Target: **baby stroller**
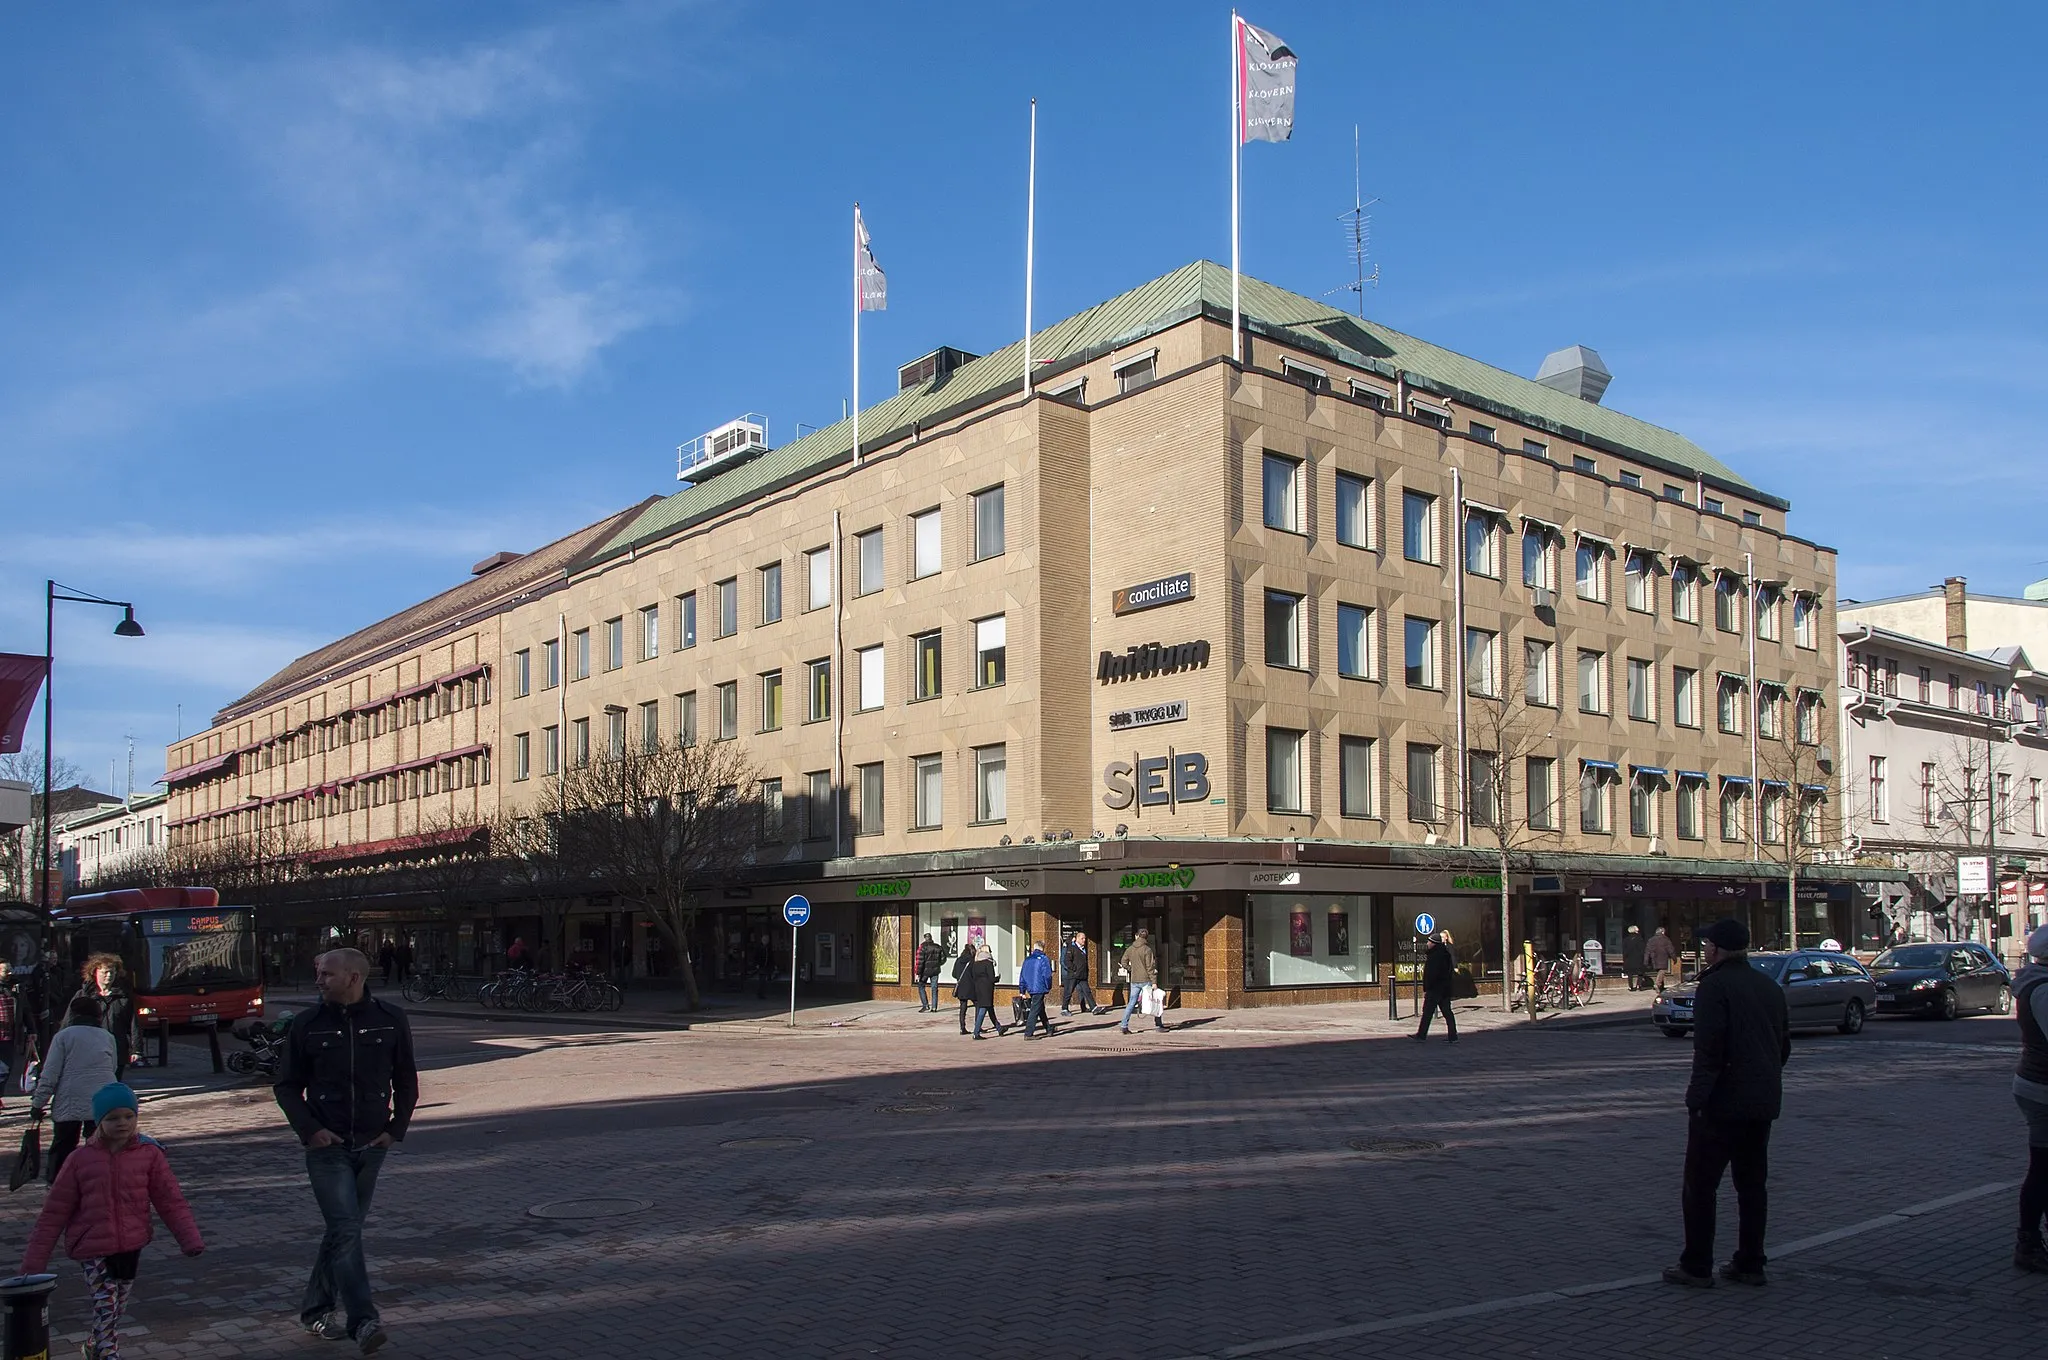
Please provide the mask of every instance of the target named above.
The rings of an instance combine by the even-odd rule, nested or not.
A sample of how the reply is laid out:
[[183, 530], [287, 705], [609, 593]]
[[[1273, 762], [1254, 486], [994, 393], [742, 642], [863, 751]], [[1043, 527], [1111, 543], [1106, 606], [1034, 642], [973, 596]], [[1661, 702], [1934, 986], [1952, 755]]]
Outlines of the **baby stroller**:
[[292, 1019], [292, 1012], [286, 1011], [273, 1018], [248, 1017], [234, 1023], [230, 1032], [249, 1046], [246, 1050], [237, 1050], [228, 1054], [225, 1061], [230, 1071], [245, 1076], [260, 1074], [273, 1079], [277, 1076], [284, 1052], [285, 1037]]

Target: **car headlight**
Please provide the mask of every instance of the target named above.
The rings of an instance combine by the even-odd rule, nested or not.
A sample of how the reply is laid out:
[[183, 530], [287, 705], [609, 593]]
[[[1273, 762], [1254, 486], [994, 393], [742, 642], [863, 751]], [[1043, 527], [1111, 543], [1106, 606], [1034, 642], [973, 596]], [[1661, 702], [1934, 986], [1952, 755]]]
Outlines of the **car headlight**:
[[1934, 989], [1940, 985], [1938, 979], [1929, 978], [1920, 980], [1913, 984], [1912, 990], [1919, 991]]

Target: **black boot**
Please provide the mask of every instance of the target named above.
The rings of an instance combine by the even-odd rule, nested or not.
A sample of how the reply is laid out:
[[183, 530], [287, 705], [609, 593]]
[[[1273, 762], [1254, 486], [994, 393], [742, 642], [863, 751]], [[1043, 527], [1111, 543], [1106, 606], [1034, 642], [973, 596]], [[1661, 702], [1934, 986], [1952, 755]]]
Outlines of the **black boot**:
[[2018, 1239], [2013, 1256], [2013, 1264], [2015, 1269], [2027, 1272], [2048, 1274], [2048, 1248], [2039, 1234], [2024, 1234]]

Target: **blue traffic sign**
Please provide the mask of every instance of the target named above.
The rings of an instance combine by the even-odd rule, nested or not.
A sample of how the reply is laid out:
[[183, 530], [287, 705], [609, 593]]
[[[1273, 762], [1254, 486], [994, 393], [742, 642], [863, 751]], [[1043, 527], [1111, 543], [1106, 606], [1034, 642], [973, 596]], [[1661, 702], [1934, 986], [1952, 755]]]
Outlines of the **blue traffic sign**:
[[799, 927], [807, 923], [811, 914], [811, 905], [806, 897], [800, 894], [788, 896], [783, 905], [783, 914], [786, 922], [794, 927]]
[[1427, 913], [1419, 913], [1415, 920], [1415, 931], [1420, 936], [1427, 936], [1434, 933], [1436, 926], [1433, 916]]

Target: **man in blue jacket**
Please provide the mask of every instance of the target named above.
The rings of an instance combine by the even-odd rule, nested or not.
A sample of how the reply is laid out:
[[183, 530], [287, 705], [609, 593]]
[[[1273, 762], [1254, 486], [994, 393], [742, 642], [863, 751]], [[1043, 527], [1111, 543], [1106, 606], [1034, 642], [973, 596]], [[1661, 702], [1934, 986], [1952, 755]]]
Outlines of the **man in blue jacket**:
[[1028, 1040], [1035, 1038], [1034, 1027], [1042, 1024], [1048, 1037], [1054, 1033], [1046, 1011], [1047, 997], [1052, 987], [1053, 971], [1051, 962], [1039, 944], [1033, 943], [1020, 971], [1020, 987], [1028, 998], [1024, 1037]]

